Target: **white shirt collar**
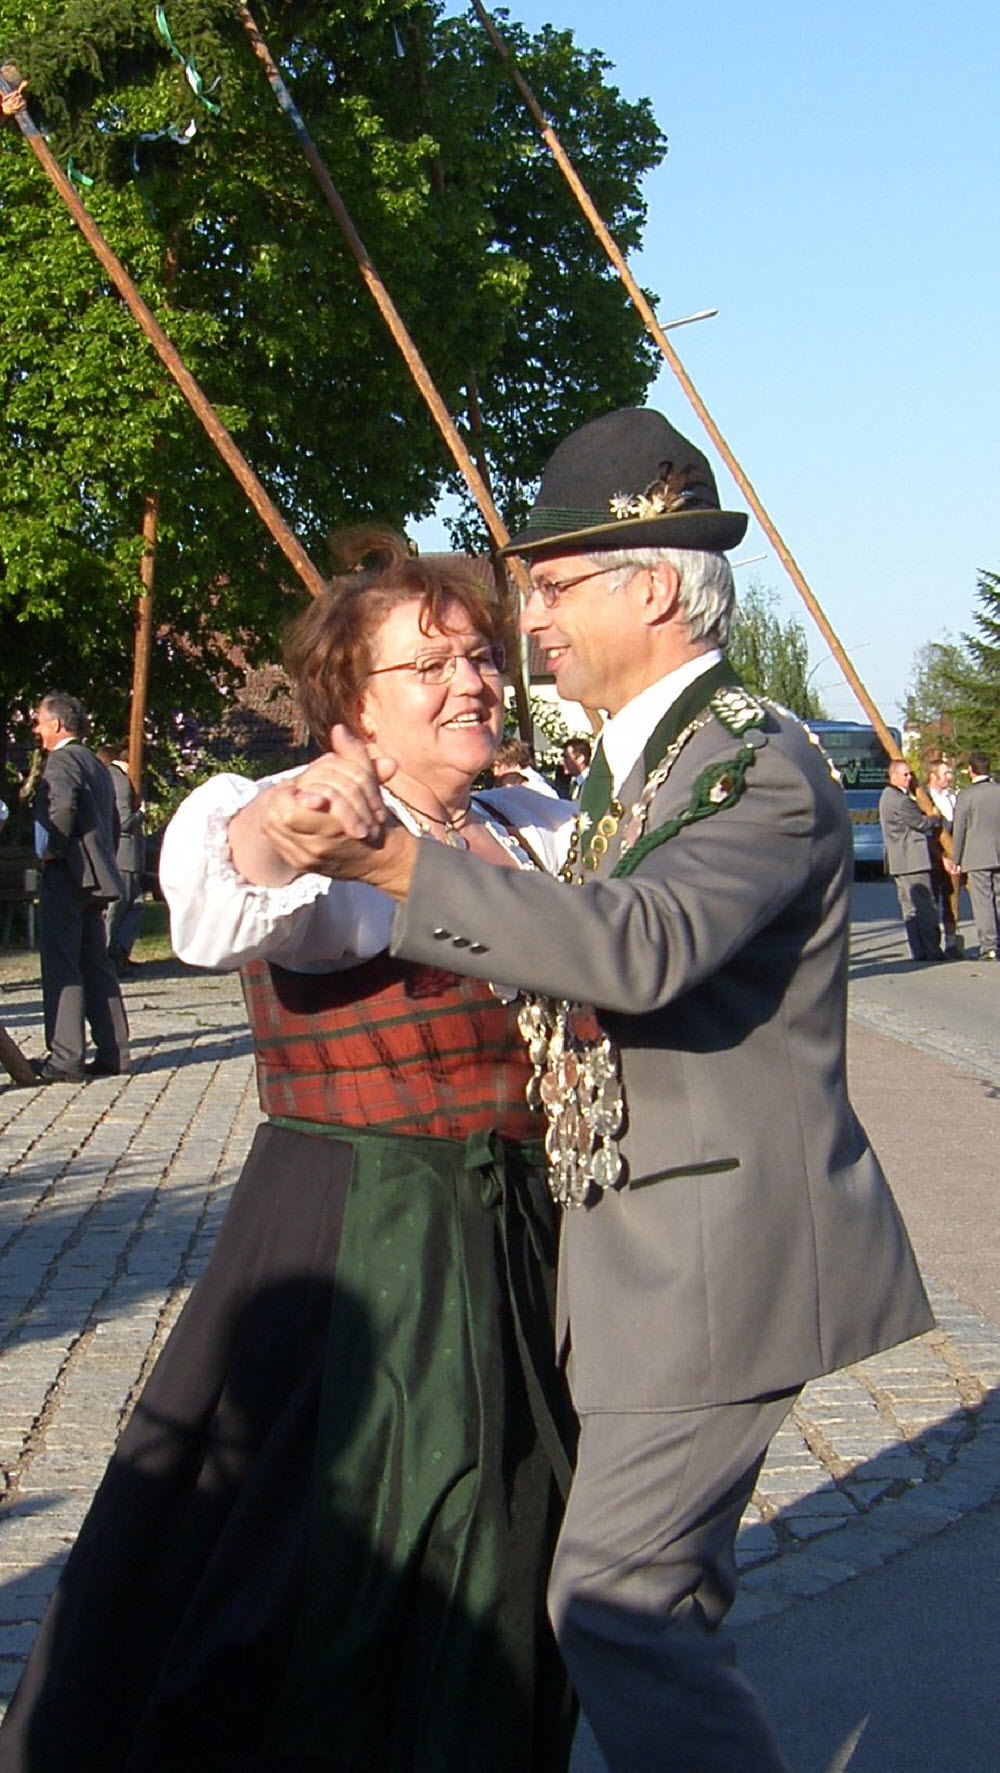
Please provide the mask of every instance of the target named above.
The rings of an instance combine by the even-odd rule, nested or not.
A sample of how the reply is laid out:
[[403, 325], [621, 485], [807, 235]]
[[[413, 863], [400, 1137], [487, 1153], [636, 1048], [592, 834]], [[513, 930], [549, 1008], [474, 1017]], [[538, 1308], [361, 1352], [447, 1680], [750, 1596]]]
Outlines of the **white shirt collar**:
[[601, 741], [611, 774], [613, 791], [617, 794], [640, 756], [648, 739], [658, 724], [688, 686], [722, 660], [720, 649], [713, 648], [685, 663], [643, 690], [605, 723], [601, 733]]

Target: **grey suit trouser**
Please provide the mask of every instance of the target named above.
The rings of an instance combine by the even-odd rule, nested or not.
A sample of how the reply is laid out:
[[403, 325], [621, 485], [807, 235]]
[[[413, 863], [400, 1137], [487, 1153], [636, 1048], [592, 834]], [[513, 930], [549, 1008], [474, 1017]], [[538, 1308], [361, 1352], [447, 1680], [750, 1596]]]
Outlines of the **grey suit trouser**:
[[919, 960], [934, 958], [941, 953], [941, 934], [931, 872], [917, 872], [894, 875], [900, 910], [912, 959]]
[[1000, 869], [977, 869], [968, 871], [967, 882], [971, 908], [976, 925], [980, 956], [990, 951], [999, 952], [998, 943], [1000, 936]]
[[786, 1764], [737, 1664], [731, 1642], [718, 1628], [736, 1593], [735, 1536], [770, 1440], [795, 1400], [793, 1392], [757, 1401], [670, 1412], [582, 1414], [576, 1471], [551, 1574], [548, 1600], [559, 1647], [609, 1773], [788, 1773]]
[[85, 1017], [91, 1028], [98, 1060], [113, 1068], [127, 1064], [129, 1036], [126, 1015], [117, 977], [106, 950], [105, 904], [74, 884], [60, 865], [47, 864], [43, 871], [39, 904], [39, 943], [42, 979], [45, 1037], [54, 1069], [71, 1076], [82, 1072], [85, 1054]]
[[106, 914], [107, 943], [109, 950], [121, 950], [126, 956], [130, 956], [142, 922], [143, 912], [143, 890], [141, 873], [120, 868], [124, 893], [108, 907]]

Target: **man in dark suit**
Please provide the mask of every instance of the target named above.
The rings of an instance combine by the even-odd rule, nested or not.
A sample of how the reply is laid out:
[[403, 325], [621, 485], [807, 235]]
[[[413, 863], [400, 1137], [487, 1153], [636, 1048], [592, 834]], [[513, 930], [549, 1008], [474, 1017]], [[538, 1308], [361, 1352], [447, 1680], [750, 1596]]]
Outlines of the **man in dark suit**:
[[566, 799], [580, 800], [586, 781], [592, 758], [592, 747], [590, 741], [584, 738], [574, 738], [567, 741], [563, 746], [560, 770]]
[[[35, 800], [36, 846], [43, 865], [40, 898], [39, 936], [47, 1057], [34, 1065], [40, 1083], [79, 1082], [87, 1075], [113, 1075], [129, 1070], [128, 1027], [118, 981], [107, 952], [104, 916], [106, 906], [121, 893], [122, 883], [116, 861], [118, 826], [113, 786], [106, 768], [83, 742], [84, 714], [78, 699], [54, 692], [42, 697], [35, 714], [34, 731], [47, 757]], [[94, 1059], [85, 1067], [85, 1018], [90, 1027], [96, 1050]]]
[[932, 1321], [905, 1232], [882, 1172], [848, 1100], [844, 1051], [852, 843], [842, 791], [800, 723], [740, 688], [723, 656], [735, 595], [725, 551], [744, 536], [746, 517], [721, 510], [708, 461], [658, 414], [626, 410], [585, 425], [554, 453], [526, 529], [510, 546], [529, 560], [533, 580], [521, 624], [544, 654], [562, 697], [608, 711], [562, 882], [412, 839], [383, 815], [374, 776], [391, 784], [393, 764], [335, 732], [333, 753], [311, 769], [309, 791], [271, 787], [256, 802], [261, 849], [249, 877], [274, 886], [311, 870], [366, 879], [398, 898], [392, 952], [524, 990], [522, 1024], [547, 1116], [551, 1186], [568, 1206], [560, 1255], [560, 1345], [581, 1427], [577, 1465], [552, 1574], [549, 1605], [567, 1666], [611, 1773], [772, 1773], [786, 1765], [719, 1627], [736, 1593], [735, 1535], [769, 1442], [804, 1382], [927, 1329]]
[[119, 824], [119, 836], [116, 859], [123, 885], [121, 896], [112, 903], [105, 914], [109, 957], [119, 974], [133, 970], [132, 949], [140, 928], [143, 910], [144, 828], [141, 802], [130, 780], [127, 758], [119, 747], [103, 746], [97, 749], [97, 756], [110, 772]]
[[886, 866], [894, 881], [911, 957], [915, 962], [934, 962], [942, 960], [941, 933], [932, 876], [931, 837], [941, 821], [922, 812], [911, 794], [912, 772], [904, 759], [894, 759], [888, 766], [887, 783], [880, 796], [879, 812], [886, 852]]
[[949, 871], [956, 877], [963, 871], [967, 873], [969, 894], [977, 930], [980, 959], [996, 961], [1000, 956], [1000, 784], [992, 780], [989, 757], [980, 751], [969, 755], [970, 786], [958, 794], [953, 827], [953, 856]]

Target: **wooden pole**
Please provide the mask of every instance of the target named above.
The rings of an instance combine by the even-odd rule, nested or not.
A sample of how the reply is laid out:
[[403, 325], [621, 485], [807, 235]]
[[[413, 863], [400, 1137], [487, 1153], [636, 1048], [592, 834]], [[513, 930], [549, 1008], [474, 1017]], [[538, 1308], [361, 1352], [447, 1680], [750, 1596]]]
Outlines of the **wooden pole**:
[[[513, 686], [518, 728], [521, 738], [533, 746], [534, 727], [527, 684], [531, 674], [522, 649], [515, 602], [509, 597], [509, 586], [504, 563], [495, 546], [490, 552], [497, 592], [507, 611], [505, 639], [509, 656], [513, 664], [510, 673]], [[470, 370], [467, 383], [468, 410], [471, 430], [475, 444], [478, 470], [492, 497], [489, 481], [489, 468], [485, 448], [484, 431], [477, 379], [474, 370]]]
[[140, 563], [141, 590], [135, 606], [135, 631], [129, 731], [129, 780], [138, 799], [142, 799], [142, 789], [146, 715], [153, 630], [153, 594], [157, 532], [160, 496], [158, 489], [147, 496], [144, 505], [142, 529], [143, 548]]
[[[481, 513], [496, 551], [506, 546], [511, 538], [498, 512], [485, 479], [469, 453], [410, 334], [368, 252], [318, 150], [248, 6], [237, 0], [235, 12], [243, 25], [253, 52], [264, 71], [280, 108], [290, 124], [328, 206], [358, 266], [359, 272]], [[528, 731], [521, 734], [530, 740], [530, 716], [527, 712], [527, 697], [519, 669], [512, 672], [520, 722], [528, 717]], [[511, 573], [519, 590], [527, 588], [528, 576], [521, 562], [511, 562]]]
[[842, 672], [890, 757], [901, 756], [900, 749], [844, 650], [791, 553], [749, 479], [730, 448], [676, 354], [642, 290], [632, 276], [621, 253], [543, 111], [481, 0], [473, 0], [474, 9], [537, 125], [548, 148], [607, 255], [617, 271], [633, 303], [742, 492], [800, 594]]
[[[287, 525], [184, 363], [142, 299], [123, 266], [110, 249], [28, 113], [22, 91], [24, 83], [12, 63], [0, 67], [0, 93], [4, 101], [4, 114], [13, 116], [34, 155], [142, 329], [272, 537], [312, 595], [317, 596], [326, 589], [325, 580]], [[21, 105], [11, 104], [21, 95]]]
[[454, 424], [447, 409], [344, 204], [247, 6], [239, 2], [235, 7], [256, 56], [263, 68], [282, 112], [289, 121], [331, 211], [357, 263], [361, 275], [434, 418], [482, 514], [496, 547], [505, 547], [510, 538], [490, 494]]

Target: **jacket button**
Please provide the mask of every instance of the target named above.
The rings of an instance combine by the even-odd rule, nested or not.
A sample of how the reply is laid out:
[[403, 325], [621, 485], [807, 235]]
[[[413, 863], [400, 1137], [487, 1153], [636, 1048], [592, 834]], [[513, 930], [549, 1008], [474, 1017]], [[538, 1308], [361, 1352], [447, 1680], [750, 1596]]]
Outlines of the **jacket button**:
[[480, 942], [470, 942], [470, 953], [477, 954], [481, 954], [487, 952], [487, 946]]
[[454, 936], [452, 939], [452, 945], [458, 949], [469, 947], [470, 943], [469, 939], [462, 936]]
[[435, 927], [432, 933], [434, 939], [441, 940], [449, 939], [451, 936], [451, 931], [443, 927]]

